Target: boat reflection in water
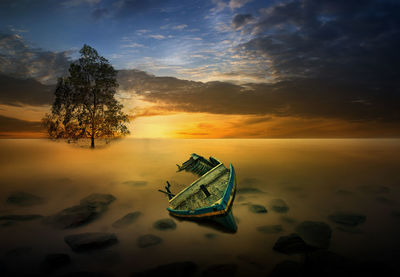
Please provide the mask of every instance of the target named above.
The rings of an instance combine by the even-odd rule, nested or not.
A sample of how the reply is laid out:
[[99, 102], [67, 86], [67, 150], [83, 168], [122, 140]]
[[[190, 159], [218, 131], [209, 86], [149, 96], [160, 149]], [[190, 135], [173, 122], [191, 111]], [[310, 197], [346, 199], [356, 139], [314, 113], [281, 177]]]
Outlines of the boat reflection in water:
[[221, 231], [236, 233], [237, 227], [232, 212], [232, 207], [236, 190], [236, 180], [234, 167], [230, 163], [230, 169], [226, 168], [223, 163], [212, 157], [207, 160], [203, 157], [196, 154], [192, 154], [189, 160], [185, 162], [180, 166], [178, 164], [178, 172], [182, 171], [186, 171], [200, 176], [197, 180], [176, 195], [172, 194], [170, 190], [170, 185], [167, 181], [166, 191], [158, 190], [168, 195], [169, 199], [169, 206], [168, 210], [172, 216], [184, 220], [190, 220], [202, 225], [213, 227]]

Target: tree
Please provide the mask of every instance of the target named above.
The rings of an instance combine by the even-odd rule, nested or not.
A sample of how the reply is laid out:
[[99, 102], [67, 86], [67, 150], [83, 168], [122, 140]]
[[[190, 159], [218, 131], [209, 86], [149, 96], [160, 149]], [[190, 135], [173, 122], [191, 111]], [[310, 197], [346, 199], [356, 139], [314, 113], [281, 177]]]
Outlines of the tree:
[[105, 58], [99, 55], [95, 49], [85, 44], [80, 51], [81, 56], [78, 61], [71, 64], [69, 68], [69, 76], [65, 77], [59, 78], [55, 91], [55, 98], [50, 115], [46, 114], [42, 121], [47, 129], [50, 138], [59, 139], [72, 139], [91, 138], [91, 148], [95, 148], [95, 138], [102, 138], [111, 139], [129, 134], [129, 131], [125, 124], [129, 121], [128, 116], [121, 111], [123, 107], [115, 97], [116, 90], [118, 86], [116, 79], [116, 71]]

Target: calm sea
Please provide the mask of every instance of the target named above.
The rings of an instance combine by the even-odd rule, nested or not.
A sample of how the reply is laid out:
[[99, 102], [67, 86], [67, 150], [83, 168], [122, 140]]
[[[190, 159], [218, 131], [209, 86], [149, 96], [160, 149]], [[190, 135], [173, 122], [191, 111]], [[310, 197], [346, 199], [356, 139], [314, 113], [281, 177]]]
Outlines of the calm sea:
[[[78, 204], [81, 199], [93, 193], [111, 194], [117, 198], [101, 216], [86, 225], [74, 228], [60, 229], [37, 220], [7, 222], [3, 219], [0, 229], [0, 271], [11, 275], [26, 274], [42, 274], [42, 263], [48, 253], [64, 253], [70, 256], [71, 262], [48, 273], [57, 276], [78, 271], [101, 272], [116, 276], [125, 276], [164, 264], [182, 261], [193, 261], [198, 267], [197, 276], [212, 265], [224, 264], [234, 268], [237, 275], [266, 276], [274, 269], [275, 265], [285, 260], [303, 262], [304, 254], [285, 255], [272, 249], [278, 238], [295, 232], [297, 226], [305, 221], [324, 222], [330, 226], [332, 233], [328, 250], [348, 259], [393, 265], [399, 261], [400, 241], [400, 140], [392, 139], [274, 139], [262, 140], [234, 139], [201, 140], [193, 139], [127, 139], [93, 150], [61, 142], [27, 140], [0, 140], [0, 216], [9, 215], [38, 214], [46, 217]], [[159, 230], [152, 225], [156, 220], [169, 218], [167, 197], [157, 191], [165, 186], [165, 181], [170, 181], [172, 193], [177, 193], [197, 178], [189, 173], [176, 173], [176, 165], [186, 161], [191, 153], [216, 157], [226, 165], [232, 164], [237, 172], [238, 189], [253, 188], [253, 192], [238, 193], [232, 209], [238, 228], [236, 233], [226, 233], [212, 227], [174, 219], [177, 229]], [[115, 234], [120, 242], [107, 248], [88, 252], [74, 252], [64, 241], [64, 236], [87, 232], [106, 232]], [[14, 205], [6, 202], [7, 197], [14, 192], [30, 193], [45, 199], [43, 204], [24, 206]], [[354, 213], [365, 216], [366, 221], [350, 229], [328, 218], [336, 212]], [[115, 228], [111, 225], [125, 214], [140, 211], [141, 216], [126, 228]], [[138, 246], [138, 237], [151, 233], [163, 240], [158, 244], [143, 248]], [[289, 208], [283, 211], [275, 211], [272, 207], [273, 199], [282, 199]], [[256, 227], [280, 224], [282, 231], [262, 232]], [[254, 204], [265, 206], [268, 213], [253, 213], [249, 207]]]

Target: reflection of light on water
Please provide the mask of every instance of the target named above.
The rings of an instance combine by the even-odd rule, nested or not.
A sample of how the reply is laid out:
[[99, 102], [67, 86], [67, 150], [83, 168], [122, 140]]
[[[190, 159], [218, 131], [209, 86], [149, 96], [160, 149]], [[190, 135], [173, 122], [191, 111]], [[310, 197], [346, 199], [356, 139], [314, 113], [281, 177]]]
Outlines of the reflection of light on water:
[[[117, 199], [99, 219], [85, 226], [61, 231], [40, 223], [40, 221], [20, 222], [8, 227], [0, 227], [0, 243], [5, 251], [19, 247], [32, 248], [31, 252], [24, 254], [31, 263], [37, 265], [46, 253], [61, 252], [70, 254], [77, 269], [92, 271], [105, 268], [130, 273], [162, 263], [183, 260], [192, 260], [201, 265], [236, 262], [241, 270], [252, 272], [268, 272], [277, 262], [287, 258], [299, 260], [300, 256], [287, 257], [272, 251], [273, 244], [280, 236], [290, 234], [297, 224], [305, 220], [323, 221], [329, 224], [333, 230], [331, 250], [350, 256], [363, 255], [367, 258], [377, 259], [375, 253], [381, 253], [379, 259], [386, 259], [399, 241], [396, 237], [400, 230], [398, 217], [392, 216], [393, 211], [399, 211], [399, 187], [400, 140], [141, 140], [125, 139], [106, 147], [93, 150], [45, 140], [0, 140], [0, 193], [2, 200], [0, 204], [0, 214], [34, 214], [51, 215], [65, 208], [78, 204], [80, 199], [94, 192], [113, 194]], [[237, 171], [238, 188], [253, 188], [237, 195], [232, 211], [238, 219], [238, 232], [234, 234], [222, 233], [207, 226], [176, 220], [177, 230], [161, 231], [152, 228], [156, 220], [169, 217], [167, 211], [168, 199], [156, 190], [164, 186], [166, 180], [170, 181], [173, 193], [177, 193], [197, 177], [183, 173], [177, 174], [175, 164], [186, 160], [193, 151], [205, 156], [214, 156], [226, 164], [232, 163]], [[66, 235], [92, 231], [115, 232], [120, 242], [116, 245], [89, 255], [72, 253], [63, 240]], [[327, 216], [333, 212], [345, 210], [365, 214], [368, 220], [360, 226], [361, 233], [352, 234], [336, 229], [337, 225], [329, 221]], [[39, 195], [48, 200], [45, 204], [28, 207], [15, 207], [4, 203], [4, 199], [12, 191], [24, 191]], [[111, 224], [126, 214], [139, 210], [143, 215], [127, 229], [114, 229]], [[137, 247], [137, 237], [146, 234], [153, 234], [163, 239], [162, 244], [142, 249]], [[279, 213], [269, 209], [272, 199], [284, 199], [290, 209], [284, 213]], [[257, 231], [257, 226], [282, 225], [282, 232], [268, 234]], [[248, 203], [263, 205], [269, 211], [265, 214], [256, 214], [249, 212]], [[112, 259], [111, 265], [100, 262], [109, 256], [121, 258]], [[376, 201], [384, 198], [391, 201]], [[253, 267], [251, 263], [263, 266]]]

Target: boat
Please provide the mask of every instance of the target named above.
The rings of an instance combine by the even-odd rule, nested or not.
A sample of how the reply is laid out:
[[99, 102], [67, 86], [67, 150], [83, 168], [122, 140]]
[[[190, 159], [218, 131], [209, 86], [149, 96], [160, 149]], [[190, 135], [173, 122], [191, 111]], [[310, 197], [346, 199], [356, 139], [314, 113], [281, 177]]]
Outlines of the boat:
[[208, 159], [196, 154], [192, 154], [189, 160], [178, 166], [178, 172], [184, 171], [192, 173], [200, 177], [176, 195], [171, 193], [169, 181], [167, 182], [166, 191], [158, 190], [168, 195], [169, 199], [169, 206], [167, 209], [172, 216], [179, 218], [198, 220], [212, 220], [218, 223], [232, 231], [236, 231], [237, 227], [231, 210], [236, 192], [236, 177], [234, 168], [231, 163], [229, 169], [221, 162], [215, 158], [211, 157]]

